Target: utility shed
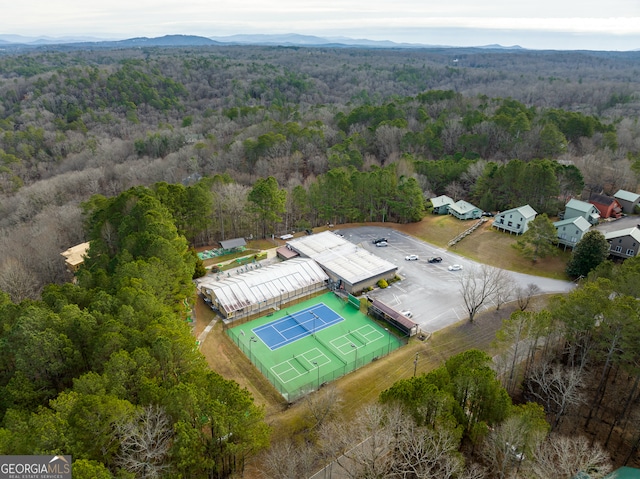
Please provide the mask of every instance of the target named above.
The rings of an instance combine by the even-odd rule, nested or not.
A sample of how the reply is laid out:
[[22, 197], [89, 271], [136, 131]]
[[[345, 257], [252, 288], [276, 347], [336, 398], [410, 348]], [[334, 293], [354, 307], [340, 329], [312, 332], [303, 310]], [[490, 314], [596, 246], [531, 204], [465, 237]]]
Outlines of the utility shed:
[[283, 304], [295, 299], [305, 297], [315, 292], [325, 289], [328, 277], [316, 262], [305, 258], [295, 258], [288, 261], [249, 271], [234, 276], [220, 277], [208, 276], [198, 281], [198, 290], [225, 319], [232, 319], [239, 316], [245, 316], [272, 309], [279, 309]]
[[338, 289], [343, 289], [350, 293], [359, 293], [370, 286], [374, 286], [380, 279], [388, 280], [394, 277], [397, 271], [397, 266], [354, 244], [329, 231], [294, 239], [286, 244], [303, 257], [310, 258], [316, 261], [329, 276], [332, 282], [336, 284]]
[[228, 240], [221, 241], [219, 242], [222, 248], [226, 250], [231, 250], [231, 249], [244, 247], [246, 246], [246, 242], [244, 238], [237, 238]]

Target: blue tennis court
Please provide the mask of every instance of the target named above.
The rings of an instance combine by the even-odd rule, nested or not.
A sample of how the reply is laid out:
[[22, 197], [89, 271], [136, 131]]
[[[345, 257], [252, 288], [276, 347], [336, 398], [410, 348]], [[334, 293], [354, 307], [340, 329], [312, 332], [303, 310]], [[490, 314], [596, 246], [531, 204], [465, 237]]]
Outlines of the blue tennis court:
[[274, 350], [338, 323], [345, 319], [323, 303], [291, 314], [287, 314], [283, 317], [279, 319], [263, 325], [251, 330], [272, 350]]

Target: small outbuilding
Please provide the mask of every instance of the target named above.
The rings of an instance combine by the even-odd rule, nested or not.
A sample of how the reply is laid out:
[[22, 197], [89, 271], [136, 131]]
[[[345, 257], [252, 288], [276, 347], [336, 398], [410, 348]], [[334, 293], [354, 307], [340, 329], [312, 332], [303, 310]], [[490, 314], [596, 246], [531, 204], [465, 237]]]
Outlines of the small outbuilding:
[[232, 250], [238, 250], [246, 247], [246, 242], [244, 238], [237, 238], [233, 239], [221, 241], [219, 243], [222, 249], [231, 251]]
[[590, 224], [594, 225], [598, 223], [600, 218], [600, 213], [595, 205], [580, 200], [572, 199], [566, 204], [564, 214], [562, 219], [568, 219], [578, 217], [584, 217]]
[[528, 204], [523, 206], [504, 211], [496, 215], [494, 220], [492, 226], [501, 231], [508, 231], [509, 233], [522, 234], [527, 231], [529, 222], [536, 218], [537, 212]]
[[614, 198], [618, 201], [622, 208], [624, 213], [629, 214], [634, 213], [636, 207], [640, 202], [640, 194], [635, 193], [620, 189], [614, 194]]
[[640, 249], [640, 229], [636, 227], [629, 228], [605, 233], [605, 238], [610, 245], [610, 254], [616, 257], [625, 259], [626, 258], [638, 256]]
[[395, 310], [391, 307], [380, 301], [372, 298], [368, 310], [368, 314], [376, 319], [384, 321], [388, 323], [408, 336], [416, 335], [419, 331], [419, 325], [401, 313]]
[[453, 199], [445, 195], [440, 196], [436, 197], [430, 199], [431, 203], [432, 203], [433, 209], [432, 213], [442, 215], [448, 214], [449, 206], [454, 203]]
[[477, 219], [481, 218], [483, 210], [479, 208], [474, 205], [463, 200], [460, 200], [448, 206], [448, 212], [452, 215], [461, 220]]
[[618, 201], [613, 197], [601, 194], [592, 194], [590, 197], [589, 202], [595, 206], [598, 210], [601, 218], [620, 218], [622, 215], [622, 207]]

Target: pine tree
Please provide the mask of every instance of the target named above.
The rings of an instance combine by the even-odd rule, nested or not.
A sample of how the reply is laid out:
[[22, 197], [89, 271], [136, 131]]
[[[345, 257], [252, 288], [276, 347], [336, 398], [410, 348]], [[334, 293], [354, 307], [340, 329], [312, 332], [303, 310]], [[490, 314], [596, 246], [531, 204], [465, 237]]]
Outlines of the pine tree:
[[567, 265], [566, 271], [569, 276], [574, 277], [587, 276], [588, 273], [604, 261], [605, 261], [609, 254], [609, 245], [604, 236], [601, 232], [594, 230], [586, 233], [580, 242], [576, 246]]

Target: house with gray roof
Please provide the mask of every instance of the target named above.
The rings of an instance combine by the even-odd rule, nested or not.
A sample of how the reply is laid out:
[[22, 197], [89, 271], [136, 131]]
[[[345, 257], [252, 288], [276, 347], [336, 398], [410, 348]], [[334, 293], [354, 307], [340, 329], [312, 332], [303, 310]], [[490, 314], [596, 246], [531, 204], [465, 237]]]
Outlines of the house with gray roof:
[[620, 258], [626, 258], [638, 256], [640, 248], [640, 229], [637, 227], [634, 227], [605, 233], [605, 238], [610, 245], [610, 255]]
[[448, 212], [457, 218], [462, 220], [477, 219], [481, 218], [482, 213], [482, 209], [479, 208], [463, 200], [460, 200], [448, 206]]
[[505, 211], [497, 214], [495, 218], [492, 226], [499, 230], [517, 234], [522, 234], [527, 231], [529, 222], [536, 218], [537, 212], [528, 204], [523, 206]]
[[564, 245], [565, 251], [567, 247], [574, 248], [576, 244], [580, 241], [592, 225], [587, 220], [580, 216], [563, 220], [552, 223], [557, 230], [558, 242], [559, 244]]
[[440, 196], [436, 197], [430, 199], [433, 207], [433, 214], [440, 214], [438, 215], [448, 214], [448, 210], [450, 205], [454, 203], [453, 199], [445, 195]]
[[616, 192], [613, 196], [618, 201], [622, 208], [624, 213], [629, 214], [633, 213], [635, 208], [640, 202], [640, 194], [634, 193], [621, 189]]
[[596, 206], [590, 203], [574, 199], [572, 199], [566, 204], [563, 219], [568, 219], [578, 217], [582, 217], [592, 224], [592, 225], [597, 224], [600, 218], [600, 214]]

